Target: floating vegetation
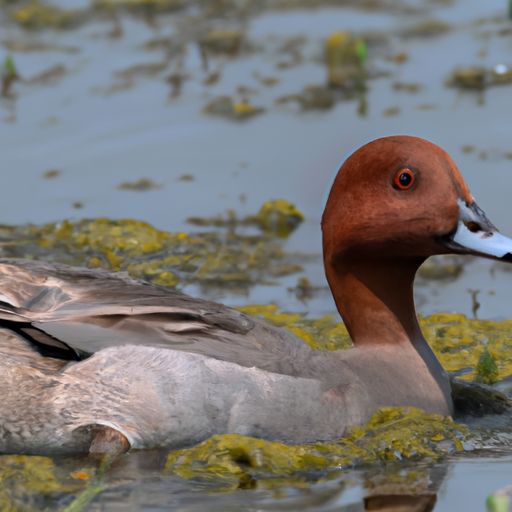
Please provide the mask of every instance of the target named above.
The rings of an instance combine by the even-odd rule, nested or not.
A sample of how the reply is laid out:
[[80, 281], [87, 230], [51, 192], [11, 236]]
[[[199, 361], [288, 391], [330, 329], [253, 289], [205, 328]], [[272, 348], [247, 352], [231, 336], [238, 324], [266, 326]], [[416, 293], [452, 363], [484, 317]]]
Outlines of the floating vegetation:
[[54, 179], [60, 176], [61, 175], [61, 171], [57, 169], [52, 169], [45, 171], [42, 176], [44, 180], [45, 179]]
[[125, 69], [116, 72], [116, 78], [121, 80], [126, 81], [132, 80], [139, 77], [149, 77], [157, 75], [165, 69], [167, 65], [167, 62], [164, 61], [160, 62], [153, 62], [137, 64], [131, 66]]
[[402, 112], [401, 111], [400, 107], [396, 106], [391, 106], [393, 107], [389, 107], [383, 110], [382, 115], [385, 117], [394, 117], [400, 114]]
[[355, 82], [360, 82], [363, 77], [367, 54], [366, 42], [363, 39], [354, 37], [348, 32], [337, 31], [331, 34], [325, 41], [325, 57], [328, 77], [327, 82], [329, 86], [342, 89], [353, 88]]
[[405, 63], [409, 60], [409, 56], [407, 53], [403, 52], [398, 52], [400, 53], [393, 54], [387, 57], [386, 61], [387, 60], [395, 64], [400, 65], [404, 64]]
[[329, 110], [334, 106], [336, 98], [332, 90], [324, 86], [307, 86], [299, 93], [279, 97], [276, 101], [277, 104], [283, 104], [292, 101], [298, 103], [303, 110]]
[[447, 23], [440, 20], [431, 19], [429, 20], [425, 20], [403, 31], [402, 35], [407, 38], [416, 37], [424, 37], [422, 38], [438, 36], [446, 33], [451, 30], [451, 26]]
[[236, 120], [244, 120], [255, 116], [264, 112], [264, 108], [253, 105], [249, 100], [244, 99], [237, 101], [228, 96], [220, 96], [210, 101], [203, 109], [204, 113], [229, 119]]
[[166, 470], [187, 479], [192, 478], [216, 483], [222, 490], [232, 490], [242, 488], [252, 488], [258, 485], [272, 485], [274, 480], [300, 475], [318, 479], [318, 472], [333, 469], [347, 468], [367, 464], [420, 459], [425, 458], [434, 461], [448, 454], [463, 451], [463, 444], [468, 432], [466, 427], [455, 423], [451, 419], [427, 413], [415, 408], [383, 408], [374, 413], [366, 425], [352, 429], [348, 435], [335, 442], [298, 445], [289, 445], [233, 434], [217, 435], [193, 447], [171, 452], [167, 457]]
[[236, 55], [240, 49], [244, 38], [243, 33], [237, 30], [224, 30], [216, 29], [208, 32], [199, 38], [199, 44], [202, 51], [205, 52], [215, 54]]
[[151, 15], [175, 11], [181, 9], [186, 5], [185, 0], [93, 0], [93, 7], [98, 10], [103, 10], [108, 12], [119, 9], [126, 10], [132, 13], [136, 14]]
[[493, 384], [498, 381], [499, 373], [495, 358], [487, 348], [485, 346], [478, 360], [476, 371], [476, 380], [483, 383], [488, 384]]
[[307, 277], [302, 277], [298, 278], [296, 285], [293, 287], [289, 287], [288, 291], [294, 294], [299, 301], [305, 302], [314, 297], [316, 293], [322, 291], [326, 291], [328, 288], [325, 286], [314, 286]]
[[11, 89], [14, 82], [19, 79], [19, 77], [15, 63], [13, 58], [11, 55], [7, 55], [0, 70], [1, 90], [0, 92], [1, 96], [5, 98], [11, 96]]
[[257, 214], [239, 218], [234, 210], [230, 210], [224, 215], [209, 217], [191, 217], [187, 219], [188, 223], [200, 226], [230, 227], [241, 226], [257, 226], [263, 231], [267, 233], [276, 235], [280, 237], [285, 237], [295, 230], [304, 219], [303, 215], [294, 204], [284, 199], [276, 199], [264, 203]]
[[31, 77], [27, 81], [28, 83], [34, 85], [52, 85], [56, 83], [66, 75], [67, 71], [66, 67], [60, 64], [57, 64]]
[[351, 340], [344, 324], [331, 316], [326, 316], [315, 319], [307, 318], [305, 314], [280, 312], [276, 305], [271, 304], [269, 305], [250, 305], [239, 308], [244, 313], [261, 317], [270, 323], [276, 326], [285, 328], [304, 341], [314, 349], [327, 350], [333, 350], [344, 349], [352, 346]]
[[456, 68], [446, 83], [450, 86], [470, 90], [482, 90], [489, 87], [501, 85], [507, 85], [512, 83], [512, 68], [503, 64], [499, 64], [491, 68], [478, 67]]
[[485, 88], [487, 80], [487, 72], [485, 68], [479, 67], [471, 67], [467, 68], [458, 68], [454, 70], [448, 81], [448, 84], [454, 87], [465, 89], [473, 89], [480, 90]]
[[161, 188], [161, 185], [148, 178], [141, 178], [137, 180], [132, 182], [129, 181], [121, 183], [117, 188], [121, 190], [144, 191], [156, 189]]
[[[486, 383], [492, 383], [512, 375], [512, 321], [471, 320], [460, 314], [438, 313], [419, 320], [426, 338], [445, 369], [459, 376], [463, 380], [475, 380]], [[351, 342], [344, 325], [331, 316], [314, 319], [310, 319], [298, 313], [283, 313], [274, 305], [254, 305], [241, 308], [246, 313], [260, 316], [270, 323], [287, 329], [316, 349], [335, 350], [351, 347]]]
[[44, 3], [38, 0], [31, 0], [20, 7], [9, 11], [11, 18], [20, 25], [27, 29], [44, 29], [48, 28], [55, 29], [68, 29], [76, 26], [84, 20], [84, 14], [82, 11], [61, 9], [57, 7]]
[[263, 233], [259, 235], [244, 235], [233, 232], [185, 233], [170, 233], [158, 230], [146, 223], [132, 220], [111, 220], [102, 218], [75, 222], [66, 221], [39, 226], [27, 226], [20, 228], [3, 228], [1, 236], [3, 242], [2, 251], [3, 256], [26, 257], [91, 267], [102, 267], [115, 271], [126, 270], [134, 277], [152, 282], [159, 285], [172, 286], [194, 283], [204, 286], [238, 289], [261, 283], [271, 284], [275, 278], [296, 273], [302, 271], [301, 262], [306, 258], [285, 253], [278, 238], [274, 235]]
[[[445, 369], [464, 380], [480, 380], [484, 382], [489, 382], [503, 379], [512, 375], [512, 320], [494, 321], [488, 320], [468, 319], [463, 314], [443, 313], [437, 313], [421, 319], [421, 326], [426, 338]], [[484, 355], [481, 361], [482, 355], [487, 351], [489, 355]]]
[[268, 201], [264, 203], [257, 214], [249, 219], [258, 225], [266, 232], [273, 233], [282, 236], [286, 236], [296, 229], [299, 224], [304, 220], [303, 214], [297, 209], [295, 205], [284, 199], [275, 199], [277, 200]]
[[[509, 485], [501, 489], [500, 489], [486, 499], [486, 508], [488, 512], [509, 512], [512, 507], [512, 485]], [[512, 18], [512, 7], [509, 7], [509, 18]], [[510, 3], [509, 6], [512, 6]]]
[[420, 91], [422, 89], [422, 85], [418, 83], [412, 82], [394, 82], [392, 86], [394, 91], [404, 92], [411, 93], [416, 93]]
[[463, 271], [465, 259], [455, 255], [444, 255], [431, 257], [419, 268], [418, 275], [421, 279], [431, 280], [449, 280], [457, 278]]
[[[445, 369], [467, 382], [473, 380], [489, 384], [512, 375], [512, 320], [499, 321], [468, 319], [463, 314], [438, 313], [419, 319], [422, 330], [427, 340]], [[274, 305], [254, 305], [241, 308], [245, 313], [260, 316], [272, 324], [285, 328], [316, 349], [335, 350], [351, 347], [351, 342], [344, 325], [333, 317], [327, 316], [317, 319], [310, 319], [298, 313], [283, 313]]]
[[5, 511], [33, 511], [46, 509], [48, 500], [54, 499], [64, 494], [75, 494], [84, 488], [84, 484], [62, 469], [56, 466], [52, 458], [37, 456], [15, 455], [0, 455], [0, 480], [2, 484], [0, 491], [0, 510]]

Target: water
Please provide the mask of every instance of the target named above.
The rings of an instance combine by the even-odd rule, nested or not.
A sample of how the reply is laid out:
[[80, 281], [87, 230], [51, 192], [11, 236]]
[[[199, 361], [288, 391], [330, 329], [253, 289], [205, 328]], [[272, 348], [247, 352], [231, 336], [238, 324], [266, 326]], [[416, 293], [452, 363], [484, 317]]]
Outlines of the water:
[[[462, 0], [451, 2], [409, 2], [416, 9], [374, 10], [334, 7], [263, 12], [229, 24], [243, 29], [252, 49], [234, 59], [224, 56], [210, 59], [208, 72], [219, 71], [221, 79], [213, 85], [202, 84], [207, 75], [195, 44], [188, 44], [181, 65], [187, 74], [180, 96], [173, 98], [166, 78], [180, 68], [179, 59], [143, 46], [153, 38], [179, 37], [193, 11], [162, 16], [153, 25], [129, 16], [121, 17], [122, 37], [112, 38], [113, 22], [99, 19], [68, 32], [24, 32], [4, 18], [0, 23], [1, 44], [45, 42], [50, 49], [39, 51], [11, 51], [24, 82], [15, 84], [16, 99], [0, 101], [0, 139], [1, 154], [0, 221], [9, 224], [40, 223], [85, 217], [138, 218], [166, 230], [188, 230], [185, 220], [190, 215], [209, 216], [234, 208], [242, 214], [253, 213], [267, 199], [281, 196], [296, 203], [306, 216], [306, 221], [290, 238], [287, 248], [317, 255], [305, 272], [314, 285], [325, 286], [320, 254], [320, 216], [332, 180], [342, 160], [367, 140], [393, 133], [405, 133], [425, 137], [441, 145], [454, 157], [482, 208], [503, 232], [512, 234], [510, 195], [512, 180], [510, 153], [511, 86], [494, 87], [480, 93], [447, 88], [446, 78], [457, 65], [511, 64], [511, 36], [498, 33], [508, 27], [505, 2]], [[258, 490], [215, 495], [175, 477], [162, 477], [159, 467], [138, 456], [128, 457], [111, 479], [110, 487], [93, 502], [92, 510], [136, 509], [167, 510], [362, 510], [362, 497], [368, 495], [365, 472], [345, 473], [300, 489]], [[340, 102], [328, 111], [301, 112], [295, 106], [274, 104], [278, 97], [299, 92], [306, 85], [325, 83], [326, 71], [321, 59], [323, 39], [332, 31], [349, 29], [382, 37], [377, 48], [370, 48], [370, 67], [383, 75], [369, 83], [367, 116], [357, 116], [357, 101]], [[482, 260], [468, 260], [459, 279], [420, 283], [417, 289], [418, 310], [424, 314], [439, 311], [459, 311], [471, 316], [469, 289], [480, 289], [481, 318], [510, 318], [512, 274], [502, 265]], [[484, 458], [453, 460], [425, 470], [436, 474], [437, 510], [483, 510], [486, 495], [511, 481], [512, 458]], [[231, 304], [276, 302], [285, 309], [307, 311], [314, 315], [335, 312], [327, 290], [305, 305], [284, 290], [295, 283], [296, 276], [281, 279], [279, 286], [257, 286], [245, 297], [227, 292], [214, 298]], [[239, 85], [252, 89], [251, 102], [267, 109], [264, 114], [240, 123], [208, 116], [201, 112], [210, 99], [221, 94], [235, 95]], [[449, 32], [433, 37], [401, 37], [402, 31], [430, 18], [450, 23]], [[305, 37], [298, 47], [303, 61], [283, 70], [278, 64], [291, 58], [278, 49], [296, 35]], [[131, 80], [123, 80], [118, 73], [136, 64], [162, 63], [162, 70], [153, 75], [135, 74]], [[119, 183], [147, 177], [162, 187], [145, 192], [118, 190]], [[65, 66], [66, 72], [48, 83], [30, 84], [31, 79], [54, 66]], [[391, 85], [397, 81], [419, 83], [419, 93], [396, 92]], [[400, 66], [387, 61], [386, 56], [406, 52], [409, 58]], [[274, 87], [261, 85], [255, 74], [278, 78]], [[59, 169], [60, 176], [43, 180], [44, 171]], [[386, 117], [385, 109], [399, 107], [398, 115]], [[193, 182], [179, 181], [182, 174], [193, 174]], [[475, 145], [473, 152], [463, 152], [465, 145]]]

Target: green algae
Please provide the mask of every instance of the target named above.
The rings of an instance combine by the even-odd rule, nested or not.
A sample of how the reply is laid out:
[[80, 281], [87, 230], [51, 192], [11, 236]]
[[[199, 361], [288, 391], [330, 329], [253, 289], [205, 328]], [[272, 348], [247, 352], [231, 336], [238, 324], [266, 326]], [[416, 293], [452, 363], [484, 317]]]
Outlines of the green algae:
[[102, 11], [110, 12], [114, 10], [120, 9], [128, 11], [134, 14], [141, 14], [148, 15], [160, 14], [168, 12], [172, 12], [183, 8], [186, 4], [185, 0], [94, 0], [93, 4], [93, 8]]
[[444, 368], [448, 371], [458, 375], [460, 379], [469, 381], [477, 379], [479, 362], [483, 351], [486, 350], [495, 362], [496, 370], [485, 369], [486, 363], [479, 372], [492, 376], [492, 380], [498, 379], [500, 380], [512, 375], [512, 320], [493, 321], [489, 320], [469, 319], [462, 314], [438, 313], [419, 320], [425, 336]]
[[491, 68], [488, 68], [480, 66], [458, 67], [453, 71], [447, 81], [447, 85], [464, 90], [473, 90], [480, 91], [492, 86], [508, 85], [512, 83], [512, 68], [503, 64], [499, 64]]
[[299, 93], [282, 96], [276, 99], [276, 104], [285, 104], [289, 102], [297, 102], [303, 111], [314, 110], [330, 110], [335, 104], [336, 98], [332, 90], [324, 86], [310, 85], [312, 86], [307, 86]]
[[[427, 340], [445, 369], [466, 381], [477, 381], [491, 384], [512, 375], [512, 320], [497, 321], [470, 319], [461, 314], [445, 313], [438, 313], [420, 319], [420, 325]], [[352, 343], [344, 324], [333, 317], [328, 315], [320, 318], [312, 319], [303, 314], [282, 312], [277, 306], [272, 305], [250, 305], [239, 308], [245, 313], [261, 317], [271, 324], [287, 329], [315, 349], [328, 350], [337, 350], [350, 347]]]
[[451, 419], [427, 413], [415, 408], [382, 408], [373, 415], [365, 426], [352, 429], [346, 436], [334, 442], [291, 445], [234, 434], [216, 435], [196, 446], [171, 452], [167, 457], [166, 470], [186, 479], [198, 479], [213, 483], [223, 490], [252, 487], [256, 485], [272, 486], [286, 478], [317, 478], [320, 471], [336, 470], [370, 464], [392, 463], [397, 461], [426, 459], [434, 461], [448, 454], [463, 451], [463, 442], [468, 433], [467, 427], [454, 423]]
[[344, 324], [338, 321], [333, 317], [327, 315], [319, 318], [313, 319], [307, 318], [304, 314], [280, 312], [276, 305], [249, 305], [238, 308], [246, 314], [258, 316], [264, 319], [268, 322], [279, 327], [283, 327], [301, 339], [314, 349], [325, 350], [335, 350], [347, 348], [352, 345], [349, 335]]
[[199, 44], [202, 51], [214, 54], [236, 55], [239, 51], [242, 45], [244, 37], [243, 33], [237, 30], [226, 30], [214, 29], [202, 35], [199, 39]]
[[57, 169], [49, 169], [42, 174], [43, 179], [48, 179], [46, 180], [54, 179], [60, 176], [61, 175], [61, 171]]
[[493, 384], [497, 382], [499, 375], [499, 371], [494, 357], [486, 347], [485, 347], [480, 355], [476, 369], [476, 379], [478, 382], [482, 382], [486, 384]]
[[[427, 339], [444, 368], [456, 375], [463, 381], [452, 380], [452, 390], [457, 415], [481, 416], [487, 414], [502, 414], [510, 409], [511, 404], [505, 395], [487, 387], [478, 386], [466, 381], [473, 381], [491, 384], [512, 375], [512, 321], [497, 322], [493, 321], [470, 320], [463, 315], [443, 313], [420, 319], [420, 323]], [[283, 312], [275, 305], [249, 305], [238, 308], [245, 313], [260, 317], [271, 324], [284, 328], [308, 344], [311, 348], [319, 350], [339, 350], [351, 347], [352, 343], [345, 326], [334, 317], [327, 315], [320, 318], [308, 318], [305, 314]], [[493, 353], [489, 352], [488, 343], [493, 347]], [[499, 359], [494, 354], [502, 354]]]
[[443, 21], [434, 19], [428, 19], [422, 21], [415, 25], [404, 30], [402, 35], [407, 38], [419, 37], [424, 38], [433, 37], [445, 34], [451, 30], [451, 26], [447, 23]]
[[29, 2], [25, 2], [22, 6], [14, 9], [9, 12], [11, 18], [21, 26], [27, 29], [43, 29], [47, 28], [58, 29], [68, 29], [77, 26], [83, 19], [84, 13], [77, 10], [67, 10], [46, 4], [38, 0], [30, 0]]
[[204, 107], [203, 111], [205, 114], [222, 117], [232, 120], [238, 121], [242, 121], [253, 117], [264, 112], [264, 108], [252, 104], [249, 100], [244, 98], [240, 100], [235, 99], [229, 96], [220, 96], [213, 99]]
[[365, 40], [353, 36], [350, 32], [337, 31], [328, 36], [325, 42], [325, 60], [327, 65], [328, 85], [337, 88], [341, 88], [352, 87], [353, 83], [359, 81], [363, 72], [367, 56], [367, 50]]
[[19, 76], [18, 74], [16, 65], [12, 56], [7, 54], [0, 69], [0, 76], [1, 86], [0, 95], [5, 98], [10, 97], [13, 83], [17, 80], [19, 80]]
[[141, 178], [134, 181], [129, 181], [123, 182], [118, 185], [118, 189], [122, 190], [143, 191], [152, 190], [156, 189], [161, 188], [161, 185], [148, 178]]
[[256, 216], [250, 217], [253, 222], [261, 227], [264, 231], [276, 234], [283, 237], [288, 235], [297, 228], [299, 224], [303, 222], [304, 218], [303, 214], [297, 209], [295, 205], [284, 199], [275, 199], [277, 200], [268, 201], [263, 204]]
[[234, 210], [228, 210], [225, 215], [220, 215], [212, 217], [191, 217], [187, 219], [188, 223], [200, 226], [231, 227], [242, 226], [258, 226], [263, 232], [280, 237], [286, 237], [292, 233], [304, 220], [304, 216], [293, 203], [281, 198], [281, 199], [266, 201], [261, 207], [257, 214], [239, 218]]
[[239, 234], [233, 230], [226, 232], [190, 233], [171, 233], [155, 229], [147, 223], [133, 220], [113, 220], [98, 218], [74, 222], [66, 221], [39, 226], [27, 226], [20, 228], [5, 228], [2, 252], [3, 256], [32, 258], [91, 267], [101, 267], [115, 271], [127, 271], [134, 277], [160, 285], [169, 286], [184, 285], [192, 283], [205, 287], [244, 288], [260, 283], [272, 283], [275, 278], [302, 271], [299, 256], [287, 254], [283, 249], [279, 237], [264, 232], [260, 235], [249, 235]]
[[55, 464], [51, 458], [39, 456], [13, 455], [1, 455], [0, 460], [0, 509], [7, 512], [20, 510], [27, 511], [46, 509], [46, 501], [61, 495], [78, 493], [85, 485], [78, 481]]

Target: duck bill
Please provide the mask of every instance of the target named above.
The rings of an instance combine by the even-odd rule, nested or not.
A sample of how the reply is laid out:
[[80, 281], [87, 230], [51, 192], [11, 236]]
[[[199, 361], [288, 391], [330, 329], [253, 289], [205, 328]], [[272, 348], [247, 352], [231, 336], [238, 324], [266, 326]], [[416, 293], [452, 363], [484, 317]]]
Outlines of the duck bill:
[[456, 253], [472, 254], [494, 259], [505, 261], [512, 262], [512, 239], [501, 234], [475, 202], [469, 204], [459, 199], [459, 218], [456, 230], [442, 239], [443, 245]]

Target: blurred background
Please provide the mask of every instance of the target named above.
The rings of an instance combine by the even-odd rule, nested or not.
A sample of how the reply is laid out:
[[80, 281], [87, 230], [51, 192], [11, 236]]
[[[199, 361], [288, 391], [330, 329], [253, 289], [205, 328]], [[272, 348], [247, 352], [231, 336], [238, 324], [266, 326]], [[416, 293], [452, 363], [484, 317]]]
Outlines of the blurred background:
[[[319, 313], [334, 312], [321, 267], [320, 217], [331, 182], [341, 162], [356, 148], [375, 137], [392, 134], [410, 134], [428, 138], [446, 149], [458, 163], [481, 207], [504, 232], [512, 232], [510, 193], [512, 154], [510, 127], [512, 79], [512, 30], [510, 6], [503, 0], [361, 0], [95, 0], [29, 1], [1, 0], [0, 29], [2, 84], [0, 107], [0, 141], [1, 153], [0, 222], [9, 225], [42, 224], [87, 218], [136, 219], [150, 223], [156, 230], [189, 233], [223, 229], [241, 234], [259, 229], [244, 222], [268, 201], [283, 198], [297, 209], [286, 233], [280, 233], [277, 249], [262, 245], [259, 252], [285, 251], [286, 265], [269, 276], [262, 259], [256, 276], [235, 278], [225, 268], [208, 281], [195, 279], [196, 273], [207, 275], [220, 262], [204, 261], [185, 268], [167, 263], [157, 268], [151, 253], [152, 273], [139, 272], [138, 277], [150, 278], [158, 272], [169, 272], [189, 292], [205, 294], [232, 304], [277, 302], [283, 308]], [[422, 313], [453, 310], [496, 319], [510, 314], [512, 274], [494, 263], [455, 258], [434, 260], [422, 273], [416, 299]], [[242, 274], [250, 263], [237, 261], [228, 264]], [[103, 259], [91, 264], [126, 268]], [[33, 248], [20, 255], [35, 257]], [[85, 264], [98, 255], [87, 253]], [[220, 241], [210, 251], [218, 255]], [[60, 249], [67, 258], [70, 248]]]

